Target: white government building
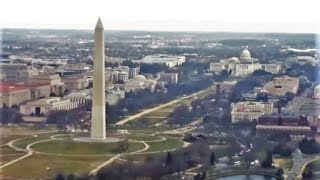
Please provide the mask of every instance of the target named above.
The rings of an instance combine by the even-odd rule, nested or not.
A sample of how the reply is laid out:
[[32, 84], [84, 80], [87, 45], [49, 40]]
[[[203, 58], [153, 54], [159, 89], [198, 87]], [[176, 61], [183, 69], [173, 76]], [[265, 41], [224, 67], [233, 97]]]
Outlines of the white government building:
[[42, 99], [32, 101], [20, 106], [20, 113], [24, 115], [44, 116], [49, 114], [51, 111], [64, 110], [69, 110], [77, 108], [80, 104], [79, 102], [74, 102], [70, 100], [72, 99], [62, 99], [59, 97], [51, 97]]
[[273, 74], [278, 74], [281, 70], [282, 69], [281, 65], [277, 64], [260, 64], [257, 59], [252, 58], [250, 52], [246, 49], [244, 50], [243, 50], [239, 58], [235, 57], [230, 57], [232, 58], [220, 60], [220, 62], [214, 63], [210, 63], [210, 71], [216, 73], [214, 74], [219, 74], [224, 70], [228, 71], [232, 76], [245, 77], [251, 74], [256, 70], [261, 69], [267, 72], [269, 72]]
[[179, 66], [185, 63], [185, 56], [181, 56], [165, 55], [149, 55], [147, 56], [146, 56], [140, 60], [136, 60], [132, 61], [135, 63], [139, 63], [156, 64], [163, 64], [169, 67], [170, 68], [177, 66]]
[[246, 101], [242, 101], [244, 102], [232, 103], [231, 106], [232, 110], [231, 111], [231, 117], [232, 123], [233, 123], [241, 121], [247, 121], [258, 120], [259, 117], [266, 114], [271, 114], [274, 112], [273, 103], [267, 102], [260, 102]]

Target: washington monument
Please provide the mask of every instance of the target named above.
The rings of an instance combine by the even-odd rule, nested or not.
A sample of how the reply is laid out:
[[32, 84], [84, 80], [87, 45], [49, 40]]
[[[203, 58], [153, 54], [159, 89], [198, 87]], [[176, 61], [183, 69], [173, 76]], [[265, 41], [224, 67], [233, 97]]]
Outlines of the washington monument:
[[100, 18], [99, 18], [95, 28], [95, 32], [94, 36], [95, 40], [94, 58], [94, 62], [93, 85], [92, 108], [91, 132], [91, 140], [106, 140], [106, 120], [105, 97], [105, 57], [104, 34], [104, 30], [103, 25]]

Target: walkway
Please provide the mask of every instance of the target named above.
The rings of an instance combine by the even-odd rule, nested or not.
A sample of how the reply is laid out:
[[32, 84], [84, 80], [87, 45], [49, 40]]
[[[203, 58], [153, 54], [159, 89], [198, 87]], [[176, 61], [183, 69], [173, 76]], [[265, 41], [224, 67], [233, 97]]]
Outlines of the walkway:
[[[112, 156], [111, 158], [94, 169], [90, 172], [90, 174], [94, 174], [98, 172], [101, 168], [106, 166], [110, 164], [115, 160], [120, 158], [120, 156], [125, 155], [135, 155], [140, 154], [138, 155], [147, 154], [153, 154], [163, 152], [172, 151], [176, 149], [174, 149], [159, 151], [146, 152], [150, 147], [148, 143], [149, 142], [159, 142], [164, 141], [168, 138], [162, 137], [164, 136], [159, 136], [161, 139], [145, 141], [131, 140], [132, 142], [136, 142], [144, 144], [145, 148], [138, 150], [134, 152], [118, 154], [114, 155], [110, 154], [102, 155], [69, 155], [52, 153], [40, 152], [36, 151], [30, 147], [39, 143], [57, 140], [62, 140], [69, 136], [67, 135], [69, 134], [57, 134], [50, 136], [50, 138], [33, 142], [27, 145], [25, 149], [21, 149], [21, 148], [15, 146], [14, 143], [18, 141], [25, 139], [23, 138], [13, 140], [6, 144], [4, 145], [7, 145], [11, 148], [17, 151], [21, 151], [25, 153], [27, 153], [26, 154], [20, 157], [0, 166], [0, 170], [1, 169], [8, 166], [20, 161], [36, 153], [39, 154], [50, 155], [54, 155], [70, 157], [93, 157]], [[177, 133], [181, 133], [191, 129], [190, 128], [189, 126], [187, 127], [179, 128], [174, 130], [170, 130], [163, 133], [168, 133], [172, 132]], [[159, 134], [162, 132], [160, 132], [152, 134], [152, 136], [156, 136], [154, 135]], [[199, 122], [193, 122], [192, 125], [195, 125]], [[184, 146], [188, 146], [190, 144], [184, 143]], [[202, 92], [197, 92], [200, 93]]]
[[302, 153], [299, 149], [292, 153], [293, 158], [293, 165], [290, 171], [288, 173], [288, 177], [287, 175], [286, 180], [300, 180], [302, 179], [302, 175], [303, 171], [307, 164], [313, 161], [320, 159], [320, 156], [318, 155], [308, 155], [302, 154]]
[[96, 175], [99, 170], [104, 167], [112, 163], [113, 163], [113, 161], [117, 159], [120, 155], [121, 154], [118, 154], [114, 156], [100, 165], [96, 168], [91, 171], [90, 171], [89, 175]]
[[183, 97], [174, 100], [164, 104], [162, 104], [156, 107], [144, 110], [144, 111], [131, 116], [119, 121], [114, 125], [123, 125], [130, 121], [134, 120], [140, 117], [155, 111], [166, 107], [179, 102], [182, 100], [190, 98], [198, 95], [202, 93], [208, 90], [206, 89], [201, 91], [200, 91], [196, 93]]
[[2, 169], [12, 164], [24, 159], [34, 154], [33, 153], [31, 150], [30, 152], [29, 152], [23, 156], [22, 156], [7, 163], [5, 163], [5, 164], [0, 166], [0, 169]]
[[13, 144], [18, 141], [23, 139], [16, 139], [14, 140], [13, 140], [6, 144], [7, 145], [11, 148], [15, 150], [15, 151], [19, 151], [26, 152], [26, 154], [16, 159], [10, 161], [0, 166], [0, 169], [2, 169], [21, 160], [22, 160], [32, 155], [33, 153], [34, 152], [22, 149], [19, 148], [14, 146]]

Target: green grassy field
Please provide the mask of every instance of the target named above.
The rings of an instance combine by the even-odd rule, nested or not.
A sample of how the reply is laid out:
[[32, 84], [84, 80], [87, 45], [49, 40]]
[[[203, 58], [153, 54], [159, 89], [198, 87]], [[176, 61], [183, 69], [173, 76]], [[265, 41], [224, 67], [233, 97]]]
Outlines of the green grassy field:
[[162, 122], [166, 121], [167, 118], [161, 118], [149, 117], [145, 117], [143, 118], [147, 119], [147, 123], [151, 126], [158, 123], [162, 123]]
[[160, 110], [168, 111], [172, 111], [177, 107], [181, 105], [182, 104], [176, 103], [172, 105], [170, 105]]
[[[194, 97], [190, 97], [182, 100], [178, 102], [165, 107], [152, 112], [145, 115], [135, 120], [128, 123], [128, 124], [132, 125], [139, 124], [139, 121], [143, 120], [143, 119], [147, 121], [147, 124], [151, 125], [165, 121], [170, 114], [170, 113], [174, 111], [174, 109], [182, 105], [190, 105], [192, 101], [199, 98], [203, 98], [210, 94], [211, 92], [211, 88], [208, 88], [203, 92]], [[163, 118], [154, 118], [156, 117], [165, 117]]]
[[0, 158], [0, 165], [2, 165], [11, 161], [20, 157], [24, 155], [23, 153], [19, 155], [4, 155], [3, 157], [3, 154]]
[[36, 154], [3, 169], [2, 174], [8, 177], [12, 177], [15, 179], [36, 179], [40, 178], [43, 179], [52, 178], [56, 176], [56, 174], [61, 173], [68, 174], [73, 173], [78, 175], [85, 174], [89, 172], [105, 161], [109, 159], [109, 157], [68, 157], [56, 156], [42, 155]]
[[14, 145], [15, 146], [22, 149], [26, 149], [26, 147], [27, 145], [32, 143], [35, 142], [47, 139], [48, 139], [54, 134], [42, 134], [44, 135], [40, 135], [36, 137], [33, 137], [25, 138], [15, 142]]
[[28, 126], [24, 125], [20, 125], [4, 126], [4, 125], [0, 127], [0, 131], [4, 134], [6, 134], [10, 133], [14, 134], [18, 132], [19, 133], [37, 133], [37, 131], [42, 131], [40, 132], [47, 131], [56, 131], [57, 129], [55, 125], [49, 125], [44, 127]]
[[168, 109], [168, 111], [163, 111], [163, 108], [162, 111], [155, 111], [148, 114], [145, 116], [154, 116], [158, 117], [156, 116], [161, 117], [166, 117], [172, 112], [167, 112], [172, 109]]
[[290, 170], [291, 169], [293, 165], [293, 161], [292, 158], [280, 157], [276, 158], [273, 158], [273, 164], [274, 162], [275, 166], [280, 167], [284, 169]]
[[150, 141], [161, 140], [161, 138], [157, 136], [153, 136], [145, 134], [139, 133], [135, 133], [133, 134], [128, 134], [127, 137], [128, 138], [132, 140], [143, 141]]
[[0, 153], [2, 156], [7, 155], [21, 153], [25, 153], [21, 151], [17, 151], [8, 146], [3, 146], [1, 147], [0, 148]]
[[[71, 173], [78, 174], [87, 173], [102, 163], [115, 154], [120, 153], [119, 143], [92, 143], [76, 142], [71, 140], [71, 137], [77, 137], [86, 136], [89, 134], [78, 133], [73, 134], [67, 134], [56, 137], [63, 140], [52, 140], [33, 145], [31, 148], [37, 151], [49, 154], [40, 154], [36, 153], [31, 156], [9, 166], [4, 168], [0, 174], [0, 180], [5, 174], [5, 177], [11, 177], [14, 179], [49, 179], [53, 177], [58, 173]], [[151, 136], [152, 133], [167, 131], [173, 129], [170, 127], [164, 126], [162, 127], [151, 127], [143, 128], [131, 127], [125, 128], [131, 133], [127, 135], [128, 139], [142, 141], [153, 141], [163, 139], [158, 136]], [[17, 139], [21, 139], [13, 144], [19, 148], [25, 149], [28, 144], [43, 140], [49, 140], [51, 136], [57, 133], [49, 133], [47, 134], [38, 134], [37, 136], [27, 135], [15, 135], [13, 134], [6, 137], [7, 138], [5, 142]], [[151, 147], [146, 151], [148, 152], [169, 150], [183, 146], [183, 142], [179, 140], [171, 138], [169, 137], [167, 140], [158, 142], [147, 142]], [[3, 164], [15, 159], [24, 155], [23, 152], [16, 151], [7, 146], [2, 146], [0, 150], [4, 156], [0, 156], [1, 164]], [[145, 155], [124, 155], [125, 159], [139, 161], [143, 161], [151, 157], [151, 158], [159, 156], [162, 153], [155, 153], [157, 154]], [[128, 150], [121, 153], [127, 153], [137, 151], [146, 148], [144, 144], [136, 142], [130, 142]], [[112, 127], [108, 131], [116, 132], [118, 128]], [[49, 155], [52, 154], [62, 154], [65, 156], [53, 155]], [[99, 155], [97, 156], [80, 156], [82, 155]], [[10, 154], [20, 153], [18, 155], [10, 155]], [[19, 129], [18, 126], [12, 129]]]
[[182, 141], [174, 139], [169, 138], [164, 141], [156, 142], [152, 142], [148, 143], [150, 147], [147, 151], [148, 152], [158, 151], [171, 150], [175, 148], [177, 148], [182, 147], [183, 143]]
[[[55, 154], [74, 155], [109, 155], [116, 154], [121, 152], [118, 143], [88, 143], [71, 141], [63, 140], [52, 140], [54, 141], [43, 142], [35, 145], [31, 147], [33, 150], [41, 152], [51, 153]], [[133, 152], [144, 148], [145, 146], [141, 143], [137, 143], [133, 142], [129, 144], [129, 148], [124, 152]]]
[[12, 134], [8, 135], [1, 135], [0, 140], [0, 145], [3, 145], [8, 143], [13, 140], [26, 137], [25, 135], [19, 135]]
[[138, 128], [125, 128], [131, 133], [136, 133], [151, 134], [158, 132], [162, 132], [174, 129], [171, 127], [167, 127], [161, 126], [163, 127], [152, 127], [140, 128], [142, 127]]

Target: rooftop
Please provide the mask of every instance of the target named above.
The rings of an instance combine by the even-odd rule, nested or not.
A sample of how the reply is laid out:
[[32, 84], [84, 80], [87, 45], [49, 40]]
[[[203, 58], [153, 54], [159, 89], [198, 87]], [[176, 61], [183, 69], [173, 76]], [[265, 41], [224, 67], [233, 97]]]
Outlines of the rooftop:
[[32, 87], [36, 87], [41, 86], [48, 85], [50, 84], [40, 83], [35, 83], [27, 84], [23, 83], [7, 82], [0, 82], [0, 93], [6, 92], [19, 91], [17, 90], [27, 89]]

